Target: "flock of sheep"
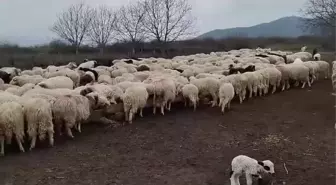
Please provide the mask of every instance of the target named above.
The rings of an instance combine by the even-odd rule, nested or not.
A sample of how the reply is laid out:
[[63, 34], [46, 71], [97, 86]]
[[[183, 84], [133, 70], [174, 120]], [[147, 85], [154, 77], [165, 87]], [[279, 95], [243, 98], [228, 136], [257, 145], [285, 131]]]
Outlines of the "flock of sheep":
[[54, 146], [54, 136], [55, 132], [60, 135], [64, 133], [73, 139], [72, 128], [81, 132], [81, 124], [88, 120], [93, 110], [117, 107], [115, 111], [124, 114], [126, 122], [131, 123], [137, 113], [142, 117], [142, 110], [146, 107], [152, 107], [155, 115], [157, 107], [163, 116], [166, 110], [171, 110], [173, 102], [184, 101], [186, 106], [189, 102], [195, 111], [200, 102], [204, 103], [211, 99], [211, 107], [219, 106], [224, 114], [225, 108], [230, 109], [230, 103], [236, 94], [241, 104], [248, 98], [263, 96], [269, 93], [274, 94], [277, 90], [282, 91], [301, 85], [303, 89], [306, 84], [310, 87], [316, 80], [329, 77], [329, 63], [320, 60], [322, 56], [303, 51], [295, 53], [258, 48], [256, 49], [243, 49], [224, 52], [213, 52], [209, 54], [198, 54], [186, 56], [178, 56], [171, 59], [157, 58], [126, 59], [114, 60], [112, 66], [96, 66], [98, 62], [86, 60], [78, 66], [73, 62], [63, 66], [49, 66], [44, 69], [36, 67], [30, 70], [22, 70], [12, 67], [4, 67], [0, 69], [0, 138], [1, 150], [0, 155], [4, 155], [4, 143], [10, 144], [14, 135], [21, 151], [25, 151], [23, 144], [25, 135], [29, 137], [30, 146], [29, 150], [34, 149], [37, 138], [42, 141], [48, 139], [50, 146]]

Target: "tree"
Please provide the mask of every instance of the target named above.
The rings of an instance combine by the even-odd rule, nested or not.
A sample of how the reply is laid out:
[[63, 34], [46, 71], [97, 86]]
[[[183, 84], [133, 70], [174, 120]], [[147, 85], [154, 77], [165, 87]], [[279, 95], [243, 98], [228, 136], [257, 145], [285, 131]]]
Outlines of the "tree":
[[141, 5], [140, 2], [135, 2], [137, 3], [133, 3], [126, 6], [122, 6], [118, 12], [117, 11], [117, 16], [116, 29], [119, 39], [119, 41], [127, 42], [131, 42], [133, 48], [132, 49], [133, 55], [135, 52], [135, 45], [145, 39], [145, 31], [142, 23], [145, 13], [144, 6]]
[[85, 3], [79, 3], [81, 4], [76, 4], [72, 5], [65, 11], [58, 15], [58, 19], [57, 20], [52, 27], [51, 30], [52, 31], [58, 35], [58, 36], [67, 41], [76, 49], [76, 54], [78, 54], [78, 50], [83, 41], [87, 35], [89, 30], [92, 19], [92, 9], [84, 4]]
[[112, 35], [115, 27], [116, 18], [116, 14], [110, 9], [105, 6], [100, 6], [100, 7], [93, 10], [92, 16], [91, 27], [89, 32], [89, 36], [92, 42], [94, 42], [100, 49], [101, 53], [103, 53], [103, 51], [108, 42], [112, 39]]
[[304, 7], [301, 11], [307, 18], [305, 22], [306, 27], [316, 31], [317, 30], [321, 33], [326, 36], [335, 36], [336, 12], [336, 0], [307, 0], [307, 1]]
[[188, 0], [145, 0], [143, 4], [146, 12], [143, 23], [145, 29], [148, 33], [150, 37], [155, 39], [159, 43], [165, 43], [176, 40], [184, 36], [192, 34], [193, 29], [195, 21], [191, 14], [192, 7], [188, 4]]

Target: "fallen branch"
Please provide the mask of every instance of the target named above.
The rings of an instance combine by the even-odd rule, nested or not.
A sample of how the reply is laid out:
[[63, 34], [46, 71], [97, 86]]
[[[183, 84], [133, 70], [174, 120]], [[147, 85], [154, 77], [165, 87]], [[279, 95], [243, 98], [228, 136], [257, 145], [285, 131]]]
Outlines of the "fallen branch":
[[289, 174], [287, 168], [286, 168], [286, 164], [284, 163], [283, 165], [285, 170], [286, 170], [287, 176]]

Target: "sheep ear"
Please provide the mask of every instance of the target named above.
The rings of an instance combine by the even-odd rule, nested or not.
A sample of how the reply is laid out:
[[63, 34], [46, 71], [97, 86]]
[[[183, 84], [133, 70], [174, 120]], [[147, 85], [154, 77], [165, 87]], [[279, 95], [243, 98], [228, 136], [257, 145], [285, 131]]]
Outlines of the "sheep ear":
[[258, 161], [258, 164], [262, 166], [264, 166], [264, 163], [262, 161]]

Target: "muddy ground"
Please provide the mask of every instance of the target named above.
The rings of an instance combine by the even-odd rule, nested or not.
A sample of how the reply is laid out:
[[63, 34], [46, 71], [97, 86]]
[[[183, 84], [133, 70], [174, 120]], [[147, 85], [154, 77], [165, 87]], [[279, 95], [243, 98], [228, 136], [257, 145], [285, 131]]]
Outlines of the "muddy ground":
[[[57, 140], [54, 148], [39, 147], [31, 152], [21, 153], [9, 150], [5, 157], [0, 158], [0, 184], [27, 185], [125, 185], [223, 185], [229, 184], [229, 164], [233, 157], [240, 154], [245, 154], [261, 160], [270, 158], [275, 164], [276, 175], [274, 185], [286, 183], [292, 185], [330, 185], [335, 183], [335, 160], [334, 97], [330, 96], [331, 88], [330, 80], [317, 82], [311, 89], [296, 89], [264, 97], [252, 99], [240, 105], [235, 102], [232, 106], [232, 110], [222, 115], [219, 109], [206, 106], [200, 107], [196, 112], [174, 105], [171, 112], [167, 112], [165, 116], [151, 114], [150, 111], [146, 111], [143, 118], [137, 117], [133, 125], [115, 129], [99, 125], [83, 126], [83, 134], [76, 133], [74, 140]], [[284, 168], [284, 162], [288, 170], [288, 175]]]

